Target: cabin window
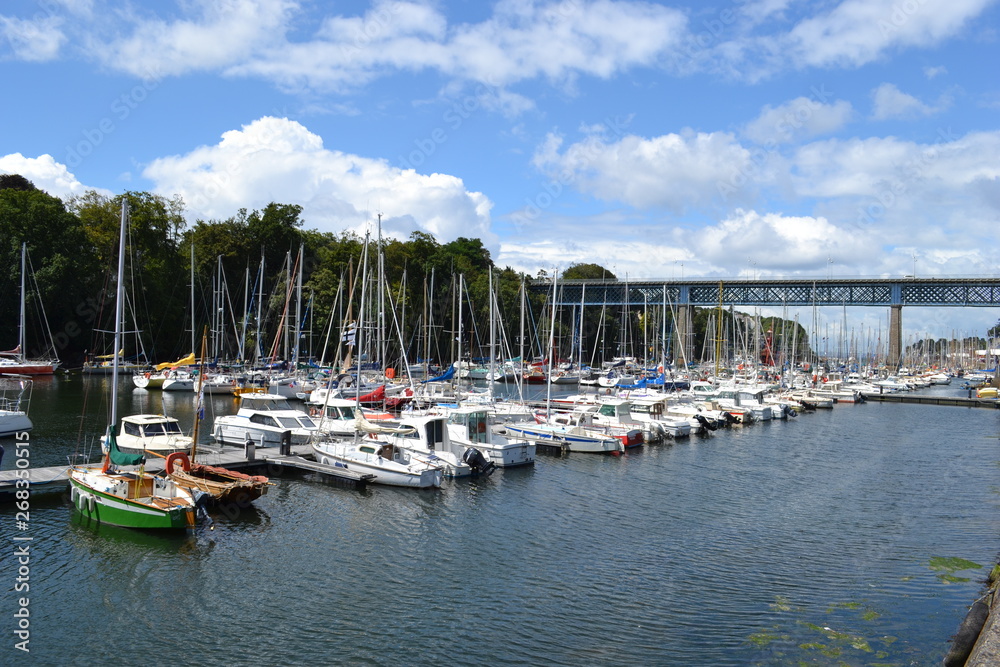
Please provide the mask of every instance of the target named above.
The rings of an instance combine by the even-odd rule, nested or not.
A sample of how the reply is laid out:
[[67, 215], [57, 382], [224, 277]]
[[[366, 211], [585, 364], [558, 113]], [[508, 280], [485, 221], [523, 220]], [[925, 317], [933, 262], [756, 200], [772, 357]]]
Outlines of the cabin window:
[[599, 408], [598, 414], [614, 417], [615, 415], [615, 406], [610, 404], [604, 404]]
[[281, 426], [285, 428], [301, 428], [298, 420], [293, 417], [278, 417]]
[[169, 434], [180, 434], [181, 430], [177, 422], [166, 422], [164, 425], [164, 430]]
[[255, 414], [250, 417], [250, 421], [253, 423], [274, 427], [278, 426], [274, 419], [269, 416], [259, 414]]
[[362, 446], [359, 448], [361, 452], [369, 454], [375, 454], [376, 450], [372, 447], [368, 446]]
[[308, 417], [302, 417], [298, 419], [300, 423], [303, 428], [315, 428], [315, 423]]
[[141, 433], [138, 425], [126, 422], [123, 425], [125, 434], [130, 436], [141, 437]]
[[165, 434], [164, 433], [163, 423], [151, 423], [143, 425], [142, 429], [145, 436], [156, 436]]

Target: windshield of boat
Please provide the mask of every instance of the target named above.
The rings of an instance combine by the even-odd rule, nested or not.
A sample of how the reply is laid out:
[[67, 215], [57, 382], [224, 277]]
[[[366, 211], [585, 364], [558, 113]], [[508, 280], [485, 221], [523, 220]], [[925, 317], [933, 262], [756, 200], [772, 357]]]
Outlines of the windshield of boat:
[[285, 399], [277, 399], [271, 398], [263, 399], [248, 397], [244, 397], [243, 407], [264, 411], [287, 410], [291, 408]]
[[294, 417], [283, 416], [279, 416], [278, 420], [283, 427], [288, 428], [300, 428], [300, 424], [298, 420]]
[[300, 417], [298, 420], [303, 428], [315, 428], [316, 426], [314, 422], [308, 417]]
[[144, 436], [155, 436], [169, 434], [181, 433], [179, 426], [176, 422], [155, 422], [142, 425]]

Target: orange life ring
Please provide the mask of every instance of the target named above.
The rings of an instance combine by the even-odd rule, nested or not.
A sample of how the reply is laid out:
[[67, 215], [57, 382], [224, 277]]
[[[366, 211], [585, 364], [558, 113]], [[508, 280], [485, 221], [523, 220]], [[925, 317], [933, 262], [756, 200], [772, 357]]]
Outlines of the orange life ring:
[[175, 452], [168, 455], [165, 462], [165, 469], [168, 474], [172, 473], [174, 470], [174, 463], [180, 461], [182, 470], [185, 472], [190, 472], [191, 468], [190, 460], [185, 452]]

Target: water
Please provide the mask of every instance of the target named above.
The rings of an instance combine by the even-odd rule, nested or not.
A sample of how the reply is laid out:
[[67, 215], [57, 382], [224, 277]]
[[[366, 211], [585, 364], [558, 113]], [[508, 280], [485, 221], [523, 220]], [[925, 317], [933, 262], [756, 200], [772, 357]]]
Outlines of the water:
[[[257, 663], [637, 665], [939, 664], [999, 550], [997, 410], [868, 403], [836, 409], [630, 452], [621, 458], [581, 455], [540, 457], [533, 468], [499, 471], [487, 479], [450, 482], [437, 491], [374, 487], [357, 492], [329, 485], [315, 477], [286, 474], [253, 508], [231, 516], [216, 512], [214, 529], [170, 537], [81, 524], [65, 498], [36, 496], [27, 533], [15, 532], [13, 507], [0, 510], [0, 539], [31, 535], [31, 657], [39, 664], [93, 664], [97, 662]], [[32, 462], [58, 465], [77, 445], [84, 396], [88, 397], [86, 428], [101, 431], [104, 378], [39, 380], [33, 398]], [[191, 424], [193, 396], [124, 391], [124, 411], [166, 411]], [[14, 566], [5, 557], [2, 662], [13, 661]], [[215, 397], [208, 417], [234, 409], [231, 398]], [[14, 465], [10, 444], [4, 468]]]

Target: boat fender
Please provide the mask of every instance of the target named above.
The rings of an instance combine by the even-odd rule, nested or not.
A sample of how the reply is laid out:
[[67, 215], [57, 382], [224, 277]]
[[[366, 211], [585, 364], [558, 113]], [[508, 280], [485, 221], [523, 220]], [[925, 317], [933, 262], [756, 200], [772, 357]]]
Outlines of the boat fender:
[[167, 456], [165, 464], [165, 469], [169, 475], [174, 472], [174, 464], [179, 461], [184, 472], [190, 472], [191, 468], [190, 460], [185, 452], [174, 452]]
[[77, 488], [73, 485], [71, 488], [71, 503], [75, 505], [76, 503], [79, 492]]
[[150, 372], [146, 372], [145, 374], [144, 372], [144, 376], [147, 380], [148, 379], [151, 377], [151, 373]]
[[93, 514], [95, 509], [96, 497], [92, 494], [88, 493], [86, 499], [87, 503], [87, 507], [88, 513]]

